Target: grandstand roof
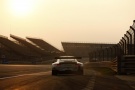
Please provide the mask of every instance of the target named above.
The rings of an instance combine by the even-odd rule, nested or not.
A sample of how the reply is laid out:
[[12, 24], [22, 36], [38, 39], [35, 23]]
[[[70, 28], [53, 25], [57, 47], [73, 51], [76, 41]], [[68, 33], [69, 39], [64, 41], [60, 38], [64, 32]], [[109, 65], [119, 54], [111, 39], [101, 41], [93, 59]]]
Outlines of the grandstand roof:
[[17, 36], [9, 34], [11, 35], [9, 36], [21, 43], [29, 48], [30, 48], [30, 50], [39, 54], [45, 54], [45, 52], [40, 48], [39, 48], [31, 43], [26, 41], [26, 40]]
[[36, 54], [31, 52], [26, 48], [10, 40], [6, 37], [4, 36], [0, 36], [0, 43], [5, 46], [12, 50], [13, 51], [17, 54], [28, 56], [38, 56]]
[[42, 39], [32, 38], [27, 37], [27, 39], [31, 41], [37, 45], [45, 50], [49, 51], [50, 52], [57, 52], [55, 53], [59, 52], [58, 53], [62, 52], [50, 44], [43, 40]]
[[88, 56], [88, 53], [91, 52], [98, 50], [100, 50], [104, 48], [106, 48], [117, 44], [113, 44], [101, 43], [81, 43], [67, 42], [62, 42], [62, 45], [65, 52], [70, 55], [81, 56]]

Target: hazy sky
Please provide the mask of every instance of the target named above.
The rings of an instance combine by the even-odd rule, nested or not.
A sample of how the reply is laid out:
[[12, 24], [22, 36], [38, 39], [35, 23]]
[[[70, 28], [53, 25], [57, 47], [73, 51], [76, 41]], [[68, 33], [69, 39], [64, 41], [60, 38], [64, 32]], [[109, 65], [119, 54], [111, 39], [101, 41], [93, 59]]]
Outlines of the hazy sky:
[[133, 21], [135, 18], [135, 0], [0, 0], [0, 35], [8, 36], [9, 38], [10, 33], [17, 36], [24, 38], [27, 36], [41, 38], [45, 40], [60, 49], [61, 49], [61, 41], [82, 42], [100, 42], [117, 43], [126, 32], [133, 23]]

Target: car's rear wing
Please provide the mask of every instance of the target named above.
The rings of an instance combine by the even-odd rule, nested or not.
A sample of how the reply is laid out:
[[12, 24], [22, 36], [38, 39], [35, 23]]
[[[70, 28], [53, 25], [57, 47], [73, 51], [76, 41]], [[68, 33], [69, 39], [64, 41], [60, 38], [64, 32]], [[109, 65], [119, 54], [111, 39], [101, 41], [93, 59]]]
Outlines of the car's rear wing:
[[55, 59], [82, 59], [82, 57], [74, 56], [58, 56], [60, 57], [55, 57]]

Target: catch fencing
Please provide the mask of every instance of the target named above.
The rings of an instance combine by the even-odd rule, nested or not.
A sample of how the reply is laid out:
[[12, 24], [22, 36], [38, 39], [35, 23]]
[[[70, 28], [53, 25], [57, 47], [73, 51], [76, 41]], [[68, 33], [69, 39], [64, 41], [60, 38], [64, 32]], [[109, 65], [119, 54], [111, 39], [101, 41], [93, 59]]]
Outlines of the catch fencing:
[[95, 61], [111, 61], [112, 63], [112, 69], [118, 73], [119, 74], [126, 74], [135, 73], [135, 21], [134, 19], [133, 24], [120, 40], [117, 44], [110, 47], [106, 47], [106, 48], [95, 51], [89, 52], [89, 60], [90, 62]]

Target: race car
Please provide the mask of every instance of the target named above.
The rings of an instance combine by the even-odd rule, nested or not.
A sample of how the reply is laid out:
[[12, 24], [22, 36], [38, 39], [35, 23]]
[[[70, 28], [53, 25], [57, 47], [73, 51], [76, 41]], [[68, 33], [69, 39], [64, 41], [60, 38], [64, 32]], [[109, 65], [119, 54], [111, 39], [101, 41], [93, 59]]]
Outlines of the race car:
[[71, 74], [69, 73], [73, 74], [72, 73], [80, 75], [83, 75], [83, 63], [80, 62], [76, 59], [81, 59], [81, 57], [71, 56], [58, 56], [60, 57], [55, 57], [56, 61], [57, 62], [52, 63], [52, 75], [65, 74]]

